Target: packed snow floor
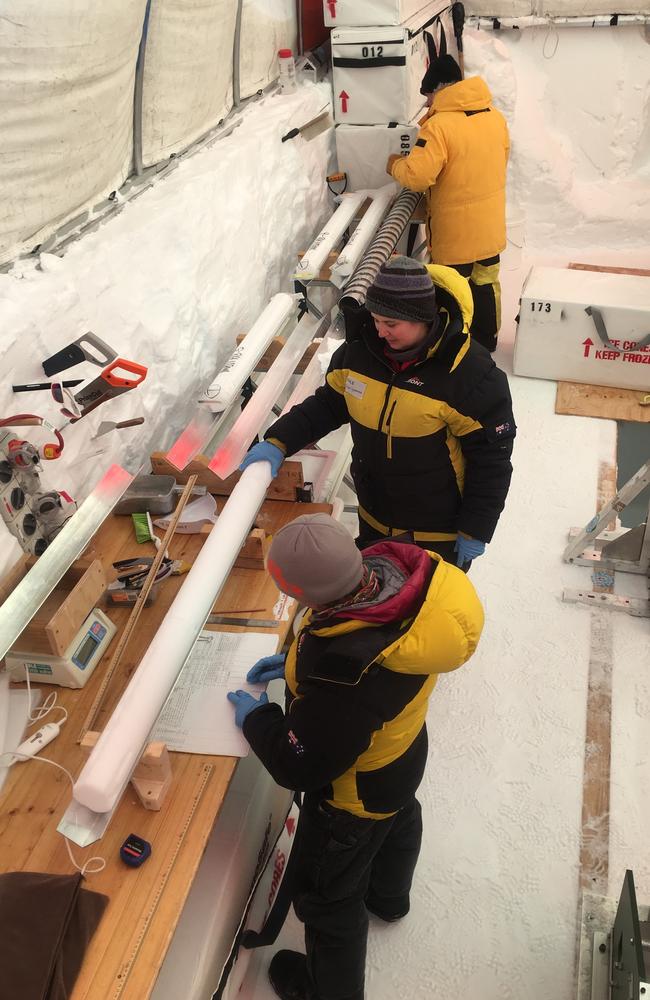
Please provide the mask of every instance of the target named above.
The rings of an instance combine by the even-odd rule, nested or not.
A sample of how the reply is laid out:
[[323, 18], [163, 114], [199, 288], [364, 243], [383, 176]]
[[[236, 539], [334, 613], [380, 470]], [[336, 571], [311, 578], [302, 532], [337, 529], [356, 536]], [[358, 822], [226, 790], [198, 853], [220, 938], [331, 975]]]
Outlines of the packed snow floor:
[[[495, 539], [470, 572], [486, 609], [486, 626], [477, 655], [459, 671], [441, 678], [432, 697], [428, 720], [431, 759], [420, 791], [426, 832], [408, 917], [391, 926], [371, 917], [366, 990], [367, 1000], [394, 1000], [397, 996], [450, 1000], [574, 1000], [579, 900], [579, 858], [591, 610], [561, 603], [563, 587], [589, 587], [589, 569], [563, 565], [561, 558], [569, 527], [586, 523], [595, 512], [599, 458], [614, 460], [616, 433], [614, 422], [554, 414], [556, 382], [510, 377], [518, 430], [512, 487]], [[650, 643], [647, 621], [611, 613], [613, 636], [612, 798], [609, 895], [618, 897], [626, 867], [633, 867], [639, 900], [650, 900], [650, 863], [646, 848], [650, 806], [644, 791], [650, 778]], [[253, 953], [241, 1000], [269, 1000], [274, 994], [266, 979], [267, 962], [278, 947], [302, 950], [302, 927], [292, 913], [275, 947]], [[515, 268], [506, 254], [503, 267], [504, 315], [497, 363], [510, 374], [519, 290], [529, 262]], [[610, 251], [581, 255], [581, 260], [635, 264], [631, 256], [615, 259]], [[618, 575], [617, 590], [631, 592], [630, 576]]]

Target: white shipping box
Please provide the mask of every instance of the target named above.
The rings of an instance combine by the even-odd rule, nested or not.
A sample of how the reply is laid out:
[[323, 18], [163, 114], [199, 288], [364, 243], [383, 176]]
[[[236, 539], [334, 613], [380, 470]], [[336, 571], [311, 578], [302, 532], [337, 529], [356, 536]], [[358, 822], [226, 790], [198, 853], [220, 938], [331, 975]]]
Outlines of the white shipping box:
[[324, 22], [327, 27], [361, 26], [398, 25], [407, 20], [426, 6], [427, 0], [323, 0], [324, 16]]
[[339, 125], [335, 129], [338, 169], [346, 173], [348, 181], [347, 190], [352, 191], [380, 188], [390, 180], [384, 169], [391, 154], [409, 155], [419, 131], [417, 121], [406, 125], [392, 123], [388, 125]]
[[429, 61], [436, 53], [436, 39], [440, 29], [440, 14], [446, 5], [442, 1], [429, 4], [404, 24], [392, 27], [336, 28], [331, 35], [335, 120], [337, 124], [386, 124], [412, 121], [426, 102], [420, 92], [420, 85]]
[[[650, 343], [642, 344], [647, 337], [650, 341], [650, 277], [543, 267], [533, 267], [522, 289], [519, 321], [515, 344], [513, 370], [516, 375], [650, 391]], [[609, 344], [603, 343], [603, 335], [608, 338]]]

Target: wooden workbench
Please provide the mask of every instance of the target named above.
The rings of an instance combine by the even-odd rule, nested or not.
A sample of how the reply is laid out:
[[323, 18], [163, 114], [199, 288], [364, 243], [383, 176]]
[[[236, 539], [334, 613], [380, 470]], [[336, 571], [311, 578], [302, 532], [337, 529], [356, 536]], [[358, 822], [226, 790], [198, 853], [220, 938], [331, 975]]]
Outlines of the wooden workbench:
[[[71, 1000], [145, 1000], [150, 994], [238, 760], [234, 758], [172, 753], [173, 784], [159, 813], [143, 809], [129, 784], [103, 838], [87, 849], [71, 845], [79, 866], [94, 855], [106, 859], [106, 869], [87, 878], [86, 887], [108, 895], [110, 902], [88, 950]], [[63, 837], [55, 830], [71, 799], [71, 784], [63, 773], [47, 765], [32, 761], [14, 765], [0, 794], [0, 871], [73, 872]], [[93, 727], [102, 730], [185, 577], [171, 577], [161, 585], [156, 602], [142, 613], [136, 635], [132, 639], [108, 689]], [[57, 739], [42, 754], [66, 767], [75, 779], [87, 758], [77, 742], [111, 654], [112, 645], [83, 689], [76, 691], [57, 687], [58, 703], [66, 708], [70, 716]], [[231, 613], [243, 609], [264, 608], [241, 617], [270, 619], [281, 595], [263, 570], [233, 570], [214, 607], [214, 612]], [[108, 568], [114, 560], [140, 554], [154, 554], [153, 545], [137, 546], [130, 517], [110, 517], [95, 538], [92, 549]], [[331, 505], [266, 501], [255, 523], [271, 534], [301, 513], [331, 512]], [[131, 832], [152, 843], [152, 856], [141, 868], [130, 869], [119, 860], [119, 847]], [[178, 535], [171, 541], [170, 557], [192, 562], [206, 536]], [[291, 607], [275, 631], [281, 647], [293, 618]], [[106, 613], [122, 629], [129, 610], [110, 607]], [[51, 687], [40, 684], [45, 696]], [[216, 498], [220, 508], [227, 498]]]

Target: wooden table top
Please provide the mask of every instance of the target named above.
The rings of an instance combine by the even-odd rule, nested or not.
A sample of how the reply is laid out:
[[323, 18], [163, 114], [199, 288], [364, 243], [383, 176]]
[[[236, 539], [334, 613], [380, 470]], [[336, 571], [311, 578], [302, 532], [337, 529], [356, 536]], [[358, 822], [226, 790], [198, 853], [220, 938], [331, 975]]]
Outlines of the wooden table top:
[[[86, 887], [109, 896], [109, 904], [87, 952], [71, 1000], [146, 1000], [151, 992], [238, 760], [234, 758], [171, 753], [173, 783], [159, 812], [145, 810], [129, 784], [103, 838], [87, 849], [71, 846], [78, 865], [98, 855], [107, 861], [104, 871], [86, 876]], [[48, 765], [32, 761], [14, 765], [0, 794], [0, 872], [21, 870], [64, 874], [74, 872], [63, 837], [55, 830], [71, 800], [71, 783], [63, 772]], [[115, 644], [130, 610], [111, 607], [104, 609], [118, 627], [117, 636], [81, 691], [57, 687], [58, 703], [67, 709], [69, 717], [56, 740], [47, 746], [42, 755], [66, 767], [75, 780], [87, 757], [77, 742]], [[93, 727], [102, 730], [186, 576], [164, 580], [154, 604], [143, 611], [137, 628], [109, 685]], [[217, 613], [231, 613], [246, 609], [262, 609], [241, 617], [270, 619], [281, 596], [264, 570], [233, 569], [213, 609]], [[130, 517], [109, 517], [91, 546], [107, 567], [118, 558], [155, 553], [153, 545], [137, 545]], [[271, 533], [301, 513], [331, 512], [331, 505], [265, 501], [255, 524]], [[152, 843], [152, 855], [141, 868], [130, 869], [119, 860], [119, 847], [132, 832]], [[170, 546], [170, 557], [192, 562], [206, 537], [201, 535], [176, 535]], [[288, 601], [284, 617], [275, 631], [280, 649], [291, 626], [294, 608]], [[53, 687], [39, 684], [45, 697]], [[220, 508], [227, 498], [216, 498]]]

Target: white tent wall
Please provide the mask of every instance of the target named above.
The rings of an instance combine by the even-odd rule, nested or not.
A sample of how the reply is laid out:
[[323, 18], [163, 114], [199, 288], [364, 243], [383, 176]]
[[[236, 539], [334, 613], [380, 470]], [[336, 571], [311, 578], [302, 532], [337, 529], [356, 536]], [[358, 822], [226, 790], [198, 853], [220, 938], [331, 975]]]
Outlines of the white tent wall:
[[41, 0], [3, 0], [0, 18], [0, 188], [3, 192], [0, 213], [0, 263], [12, 259], [17, 253], [43, 242], [55, 229], [120, 186], [130, 171], [132, 154], [133, 93], [137, 52], [144, 18], [145, 0], [115, 0], [110, 4], [89, 5], [88, 0], [59, 0], [54, 4], [43, 4]]
[[239, 0], [151, 0], [144, 61], [144, 76], [142, 110], [142, 160], [144, 166], [149, 166], [184, 149], [219, 123], [229, 112], [233, 103], [232, 84], [233, 45]]
[[[231, 135], [184, 162], [98, 230], [70, 245], [63, 257], [44, 254], [37, 260], [20, 261], [8, 274], [0, 274], [0, 409], [5, 415], [32, 408], [58, 425], [64, 421], [47, 392], [14, 396], [11, 383], [43, 380], [41, 361], [88, 330], [96, 332], [123, 357], [143, 363], [150, 369], [142, 386], [117, 398], [65, 430], [65, 450], [59, 460], [43, 463], [43, 486], [68, 490], [77, 500], [85, 497], [113, 461], [135, 471], [151, 450], [168, 447], [193, 414], [196, 399], [234, 348], [236, 335], [246, 331], [275, 292], [291, 290], [290, 278], [298, 251], [309, 245], [332, 209], [324, 177], [333, 167], [333, 128], [309, 142], [300, 137], [283, 144], [280, 139], [290, 128], [314, 117], [330, 98], [329, 85], [305, 83], [295, 95], [266, 96], [242, 111], [242, 123]], [[117, 421], [143, 415], [146, 424], [91, 440], [102, 420]], [[20, 551], [6, 532], [0, 546], [0, 576], [16, 559]], [[94, 377], [98, 370], [87, 364], [70, 369], [69, 377]], [[46, 440], [38, 427], [19, 433], [38, 444]]]
[[642, 26], [585, 28], [549, 26], [501, 31], [465, 29], [465, 73], [482, 75], [508, 120], [512, 141], [508, 188], [508, 214], [510, 223], [525, 231], [525, 241], [530, 249], [553, 252], [560, 246], [578, 251], [604, 245], [619, 250], [647, 248], [650, 225], [650, 126], [647, 110], [650, 105], [650, 44]]
[[279, 48], [291, 48], [295, 55], [297, 51], [297, 8], [295, 0], [243, 0], [240, 42], [240, 98], [246, 98], [264, 88], [279, 76], [278, 53]]

